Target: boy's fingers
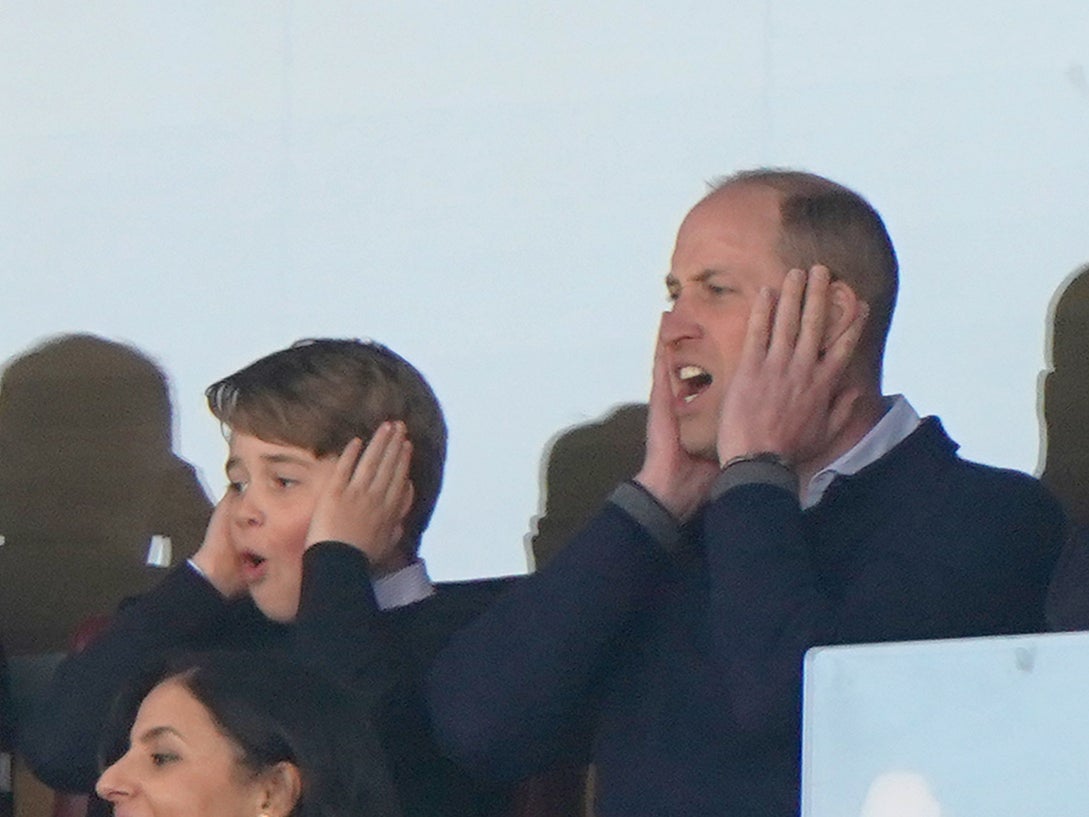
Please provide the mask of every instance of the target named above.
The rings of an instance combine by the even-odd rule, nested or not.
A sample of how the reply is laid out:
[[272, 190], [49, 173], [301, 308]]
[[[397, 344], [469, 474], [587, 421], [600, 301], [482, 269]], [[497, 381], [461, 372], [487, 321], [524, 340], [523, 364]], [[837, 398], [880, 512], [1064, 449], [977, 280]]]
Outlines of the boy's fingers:
[[335, 485], [345, 485], [350, 479], [359, 459], [363, 441], [357, 437], [349, 441], [338, 458], [334, 469]]
[[388, 502], [395, 503], [400, 493], [405, 490], [405, 486], [411, 484], [408, 479], [411, 464], [412, 444], [408, 439], [402, 439], [398, 450], [392, 464], [392, 471], [387, 485], [386, 498]]
[[362, 454], [353, 465], [353, 469], [351, 473], [350, 484], [355, 487], [368, 487], [380, 463], [393, 432], [393, 422], [387, 421], [379, 425], [363, 450]]
[[367, 490], [376, 486], [380, 488], [387, 483], [394, 468], [406, 433], [404, 423], [400, 421], [387, 421], [380, 426], [368, 444], [353, 474], [351, 484], [356, 488]]

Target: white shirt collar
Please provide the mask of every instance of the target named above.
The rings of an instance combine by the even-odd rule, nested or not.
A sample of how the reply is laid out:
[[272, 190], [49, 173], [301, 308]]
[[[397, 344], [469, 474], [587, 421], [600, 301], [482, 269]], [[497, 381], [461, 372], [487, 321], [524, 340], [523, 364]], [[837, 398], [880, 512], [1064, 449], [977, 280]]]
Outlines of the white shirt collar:
[[434, 594], [435, 590], [429, 577], [423, 560], [419, 560], [393, 573], [372, 579], [373, 592], [379, 609], [388, 610], [409, 605], [422, 600]]
[[886, 398], [887, 410], [882, 418], [857, 444], [811, 478], [802, 497], [802, 507], [808, 509], [819, 503], [828, 487], [836, 476], [854, 474], [881, 458], [913, 432], [922, 420], [902, 394]]

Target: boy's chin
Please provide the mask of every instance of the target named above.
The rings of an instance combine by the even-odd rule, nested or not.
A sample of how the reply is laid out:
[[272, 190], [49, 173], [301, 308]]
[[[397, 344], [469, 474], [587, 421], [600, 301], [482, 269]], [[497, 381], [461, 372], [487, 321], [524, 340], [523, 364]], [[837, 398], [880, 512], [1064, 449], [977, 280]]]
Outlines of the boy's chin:
[[291, 598], [277, 597], [271, 594], [261, 592], [263, 588], [257, 587], [250, 590], [250, 595], [255, 605], [267, 619], [280, 623], [290, 623], [295, 620], [298, 610], [298, 596]]

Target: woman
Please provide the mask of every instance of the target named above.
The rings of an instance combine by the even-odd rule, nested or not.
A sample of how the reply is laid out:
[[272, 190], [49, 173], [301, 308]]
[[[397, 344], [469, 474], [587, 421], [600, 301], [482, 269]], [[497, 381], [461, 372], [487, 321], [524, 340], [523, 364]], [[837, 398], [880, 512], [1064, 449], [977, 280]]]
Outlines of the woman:
[[165, 662], [142, 678], [118, 700], [103, 745], [104, 770], [96, 785], [98, 795], [111, 803], [118, 817], [395, 817], [399, 812], [396, 795], [385, 766], [381, 747], [352, 693], [274, 654], [217, 653]]

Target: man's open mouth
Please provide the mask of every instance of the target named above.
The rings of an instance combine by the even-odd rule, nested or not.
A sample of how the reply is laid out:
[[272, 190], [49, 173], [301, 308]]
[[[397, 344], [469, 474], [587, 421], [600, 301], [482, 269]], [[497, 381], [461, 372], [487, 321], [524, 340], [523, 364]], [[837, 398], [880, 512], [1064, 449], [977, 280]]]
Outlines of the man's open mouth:
[[711, 385], [713, 378], [707, 371], [698, 366], [690, 364], [680, 367], [676, 372], [679, 387], [677, 396], [686, 403], [691, 402]]
[[253, 569], [259, 568], [266, 560], [265, 558], [255, 553], [248, 551], [243, 551], [240, 555], [244, 566]]

